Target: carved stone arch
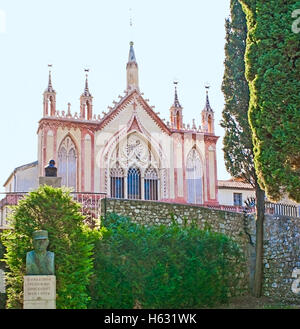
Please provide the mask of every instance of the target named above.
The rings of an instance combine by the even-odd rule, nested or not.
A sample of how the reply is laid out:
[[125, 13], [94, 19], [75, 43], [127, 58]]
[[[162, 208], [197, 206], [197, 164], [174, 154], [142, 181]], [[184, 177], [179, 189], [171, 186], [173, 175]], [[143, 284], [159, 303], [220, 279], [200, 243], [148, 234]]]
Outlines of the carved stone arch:
[[[80, 149], [78, 144], [75, 138], [70, 132], [71, 127], [67, 127], [68, 131], [66, 134], [60, 141], [58, 151], [60, 147], [66, 138], [69, 137], [74, 145], [75, 145], [76, 150], [77, 154], [77, 157], [81, 156], [80, 155]], [[74, 128], [73, 126], [72, 128]]]
[[[166, 185], [167, 179], [166, 170], [162, 170], [165, 162], [165, 160], [162, 156], [162, 151], [157, 149], [146, 136], [135, 130], [127, 133], [122, 136], [121, 134], [114, 136], [114, 140], [109, 143], [110, 146], [106, 153], [102, 152], [102, 157], [105, 168], [105, 185], [106, 191], [110, 191], [110, 179], [108, 179], [111, 167], [118, 161], [122, 168], [127, 168], [126, 176], [127, 176], [129, 168], [133, 166], [139, 168], [142, 179], [143, 179], [145, 171], [150, 165], [156, 168], [159, 180], [161, 181], [160, 185], [162, 188], [162, 192], [158, 194], [167, 199], [166, 191], [167, 191]], [[144, 187], [143, 182], [141, 189], [142, 191]], [[144, 195], [143, 190], [142, 195]]]
[[[161, 195], [165, 198], [167, 198], [167, 189], [166, 185], [167, 181], [167, 173], [165, 169], [161, 170], [162, 168], [166, 168], [167, 161], [161, 149], [159, 148], [146, 137], [145, 135], [138, 131], [134, 130], [127, 133], [126, 128], [114, 135], [107, 143], [104, 150], [101, 155], [100, 159], [104, 165], [104, 175], [105, 189], [108, 193], [110, 190], [109, 170], [112, 165], [117, 159], [116, 152], [119, 152], [118, 156], [118, 160], [123, 168], [129, 168], [131, 164], [137, 166], [141, 171], [142, 176], [145, 170], [148, 166], [150, 164], [156, 168], [159, 174], [159, 179], [163, 182], [159, 185], [163, 188]], [[128, 146], [130, 151], [130, 146], [134, 147], [130, 143], [131, 136], [136, 136], [144, 147], [144, 151], [146, 148], [149, 152], [150, 156], [147, 160], [139, 158], [135, 159], [132, 156], [129, 162], [128, 159]], [[139, 154], [143, 158], [146, 154], [142, 152], [144, 154]], [[140, 146], [136, 144], [137, 148]], [[149, 150], [149, 146], [151, 146]]]

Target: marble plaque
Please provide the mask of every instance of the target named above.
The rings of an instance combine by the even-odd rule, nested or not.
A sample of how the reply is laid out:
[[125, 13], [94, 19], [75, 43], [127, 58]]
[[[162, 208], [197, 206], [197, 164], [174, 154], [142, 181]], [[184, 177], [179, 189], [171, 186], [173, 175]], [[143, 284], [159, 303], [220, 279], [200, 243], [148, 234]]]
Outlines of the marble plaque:
[[56, 304], [55, 300], [38, 300], [34, 301], [24, 301], [23, 309], [56, 309]]
[[0, 293], [4, 293], [6, 292], [5, 277], [5, 273], [1, 268], [0, 271]]
[[56, 292], [56, 277], [53, 275], [28, 275], [24, 277], [24, 308], [40, 308], [44, 309], [51, 308], [55, 308]]

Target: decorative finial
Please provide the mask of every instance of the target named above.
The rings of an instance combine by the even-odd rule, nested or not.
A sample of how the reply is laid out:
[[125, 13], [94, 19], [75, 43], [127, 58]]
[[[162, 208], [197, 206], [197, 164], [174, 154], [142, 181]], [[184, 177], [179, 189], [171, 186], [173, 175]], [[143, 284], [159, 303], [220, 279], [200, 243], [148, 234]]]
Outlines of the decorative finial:
[[129, 56], [128, 60], [129, 64], [131, 62], [136, 62], [135, 54], [134, 52], [133, 45], [134, 45], [133, 41], [130, 41], [130, 45]]

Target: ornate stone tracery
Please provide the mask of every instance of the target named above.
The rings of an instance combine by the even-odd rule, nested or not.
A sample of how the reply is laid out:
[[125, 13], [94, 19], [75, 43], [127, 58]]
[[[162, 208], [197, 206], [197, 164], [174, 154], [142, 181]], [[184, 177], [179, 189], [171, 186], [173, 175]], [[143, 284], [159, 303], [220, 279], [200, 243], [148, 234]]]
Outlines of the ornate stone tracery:
[[196, 148], [192, 148], [187, 157], [186, 173], [187, 185], [187, 202], [195, 204], [203, 204], [203, 168], [201, 159], [199, 154]]
[[[152, 179], [159, 181], [160, 191], [158, 194], [161, 198], [167, 198], [167, 189], [166, 185], [167, 181], [166, 177], [166, 171], [160, 167], [161, 160], [150, 143], [137, 133], [134, 132], [119, 140], [111, 154], [107, 158], [107, 166], [105, 172], [105, 186], [107, 191], [112, 190], [109, 185], [111, 181], [106, 174], [115, 175], [122, 172], [124, 179], [128, 174], [128, 168], [139, 168], [142, 180], [142, 181]], [[142, 198], [145, 197], [143, 193]], [[161, 154], [161, 151], [157, 153]], [[142, 184], [142, 190], [144, 185]]]
[[77, 152], [76, 147], [72, 140], [70, 136], [66, 136], [62, 142], [59, 148], [58, 153], [58, 176], [62, 177], [62, 185], [65, 186], [74, 188], [76, 191], [77, 175]]
[[114, 164], [118, 162], [122, 168], [128, 168], [134, 165], [141, 169], [143, 171], [151, 164], [153, 167], [158, 168], [158, 163], [156, 160], [154, 155], [148, 145], [136, 134], [131, 134], [126, 138], [124, 139], [117, 145], [110, 158], [110, 168], [114, 167]]

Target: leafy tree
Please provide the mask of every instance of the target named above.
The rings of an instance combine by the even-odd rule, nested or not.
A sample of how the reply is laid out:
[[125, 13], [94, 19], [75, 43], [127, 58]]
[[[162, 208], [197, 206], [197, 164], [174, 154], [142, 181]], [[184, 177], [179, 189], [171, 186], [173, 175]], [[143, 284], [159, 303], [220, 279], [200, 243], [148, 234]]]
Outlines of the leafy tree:
[[247, 24], [248, 30], [246, 56], [246, 77], [249, 83], [250, 93], [249, 119], [253, 133], [254, 155], [255, 165], [260, 186], [264, 189], [270, 199], [278, 200], [286, 194], [295, 201], [300, 202], [300, 77], [300, 35], [292, 31], [293, 20], [292, 15], [293, 11], [300, 8], [300, 1], [290, 0], [240, 0], [247, 17]]
[[221, 125], [225, 130], [225, 134], [223, 142], [224, 146], [223, 148], [226, 168], [230, 172], [232, 176], [242, 178], [249, 183], [255, 188], [257, 213], [256, 220], [256, 266], [254, 282], [254, 296], [260, 296], [263, 276], [263, 235], [264, 213], [264, 191], [260, 188], [255, 170], [252, 138], [252, 134], [248, 119], [249, 97], [249, 89], [247, 81], [245, 77], [245, 63], [244, 59], [246, 47], [247, 29], [246, 18], [241, 5], [238, 0], [231, 0], [231, 17], [225, 21], [226, 35], [225, 56], [225, 70], [223, 80], [222, 89], [225, 99], [225, 106], [222, 114], [223, 118]]
[[6, 251], [4, 259], [9, 270], [7, 278], [7, 283], [8, 287], [7, 292], [7, 308], [21, 308], [23, 301], [23, 276], [25, 275], [26, 263], [26, 253], [32, 249], [32, 233], [36, 230], [47, 230], [49, 235], [49, 250], [55, 252], [55, 272], [57, 283], [57, 298], [56, 300], [57, 308], [86, 308], [89, 300], [88, 287], [89, 281], [93, 271], [93, 248], [95, 240], [99, 238], [99, 232], [91, 230], [83, 224], [84, 217], [79, 211], [80, 205], [74, 202], [68, 191], [48, 186], [41, 186], [37, 190], [32, 192], [22, 200], [15, 207], [9, 220], [12, 230], [7, 230], [2, 234], [1, 239], [6, 248]]

